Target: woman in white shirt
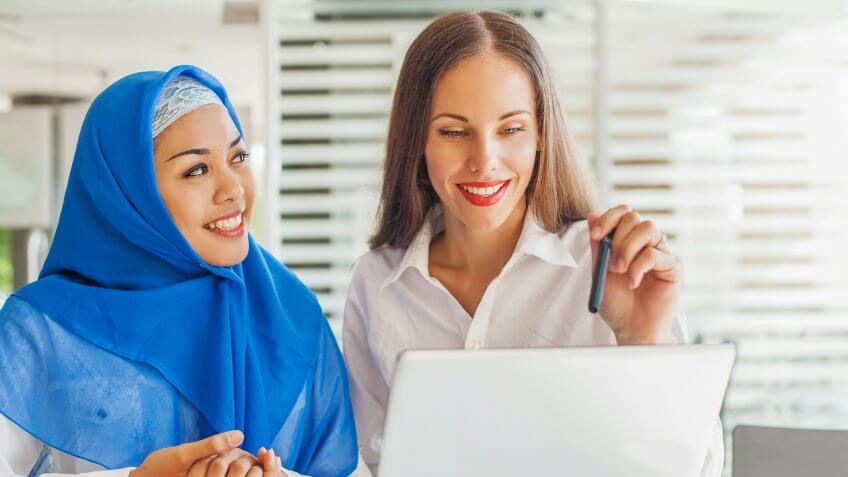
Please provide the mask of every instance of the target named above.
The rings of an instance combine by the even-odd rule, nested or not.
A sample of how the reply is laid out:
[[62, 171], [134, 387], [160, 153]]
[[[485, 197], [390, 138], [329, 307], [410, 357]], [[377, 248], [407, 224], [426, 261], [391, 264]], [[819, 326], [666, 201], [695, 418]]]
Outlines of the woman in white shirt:
[[95, 98], [82, 125], [62, 211], [50, 252], [38, 280], [16, 291], [0, 309], [0, 474], [103, 472], [101, 476], [162, 477], [275, 477], [302, 475], [334, 477], [351, 475], [358, 463], [356, 437], [343, 358], [315, 297], [288, 269], [255, 243], [246, 229], [252, 215], [254, 184], [241, 127], [220, 83], [196, 67], [178, 66], [167, 72], [150, 71], [128, 75]]
[[[411, 44], [400, 72], [390, 120], [377, 227], [368, 251], [354, 267], [344, 317], [344, 351], [349, 371], [361, 453], [374, 471], [379, 461], [388, 390], [399, 354], [407, 349], [516, 347], [680, 343], [686, 342], [684, 318], [677, 306], [683, 272], [667, 249], [663, 233], [624, 204], [595, 215], [590, 184], [571, 150], [552, 74], [535, 39], [508, 14], [457, 12], [437, 18]], [[598, 315], [587, 310], [594, 252], [601, 238], [615, 230], [604, 302]], [[719, 476], [724, 462], [720, 423], [703, 466], [702, 476]]]

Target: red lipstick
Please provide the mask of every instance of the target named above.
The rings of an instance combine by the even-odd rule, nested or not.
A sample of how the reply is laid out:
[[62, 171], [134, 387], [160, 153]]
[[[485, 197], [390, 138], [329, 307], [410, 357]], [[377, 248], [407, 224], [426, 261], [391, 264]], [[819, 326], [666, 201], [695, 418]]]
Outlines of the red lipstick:
[[[495, 205], [504, 195], [511, 181], [512, 180], [495, 180], [497, 181], [477, 182], [465, 182], [456, 185], [462, 195], [473, 205], [481, 207], [485, 207]], [[480, 189], [499, 186], [502, 185], [496, 192], [490, 195], [482, 195], [473, 193], [465, 188], [472, 188]]]

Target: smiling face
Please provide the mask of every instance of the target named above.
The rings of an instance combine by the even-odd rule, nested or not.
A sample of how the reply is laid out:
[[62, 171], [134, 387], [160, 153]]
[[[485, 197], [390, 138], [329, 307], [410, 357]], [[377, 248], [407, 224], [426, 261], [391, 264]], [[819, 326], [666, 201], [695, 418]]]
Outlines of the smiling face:
[[488, 53], [463, 61], [440, 78], [435, 89], [425, 148], [425, 154], [428, 176], [439, 198], [447, 221], [454, 219], [474, 230], [492, 230], [503, 224], [513, 211], [526, 207], [525, 194], [533, 172], [539, 144], [533, 81], [519, 64], [493, 53]]
[[248, 254], [247, 227], [250, 219], [255, 194], [253, 177], [246, 161], [249, 155], [245, 148], [244, 141], [226, 110], [219, 105], [202, 106], [178, 119], [159, 134], [154, 141], [154, 161], [157, 185], [162, 199], [176, 226], [198, 255], [212, 266], [228, 266], [240, 263]]

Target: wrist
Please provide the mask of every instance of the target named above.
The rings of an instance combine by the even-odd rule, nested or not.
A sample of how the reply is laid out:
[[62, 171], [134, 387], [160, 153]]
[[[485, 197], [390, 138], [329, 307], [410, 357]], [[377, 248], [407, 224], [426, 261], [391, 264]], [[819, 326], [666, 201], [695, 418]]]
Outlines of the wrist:
[[617, 344], [625, 346], [632, 345], [668, 345], [676, 343], [676, 339], [669, 330], [659, 330], [639, 333], [628, 330], [616, 332], [615, 336]]

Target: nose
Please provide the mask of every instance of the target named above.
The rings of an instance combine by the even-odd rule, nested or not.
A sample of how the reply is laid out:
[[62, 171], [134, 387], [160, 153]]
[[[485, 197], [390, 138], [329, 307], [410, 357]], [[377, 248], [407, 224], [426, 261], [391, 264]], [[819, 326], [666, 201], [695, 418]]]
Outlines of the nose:
[[216, 203], [224, 203], [230, 201], [235, 201], [241, 198], [246, 193], [241, 183], [240, 177], [233, 171], [229, 168], [225, 168], [223, 171], [217, 174], [216, 190], [214, 199]]
[[468, 160], [468, 166], [472, 172], [490, 172], [496, 170], [499, 162], [498, 157], [499, 153], [497, 141], [491, 135], [485, 134], [478, 135]]

